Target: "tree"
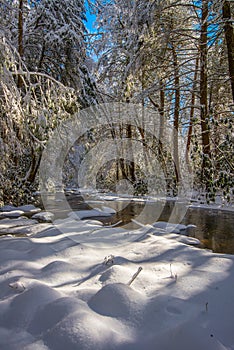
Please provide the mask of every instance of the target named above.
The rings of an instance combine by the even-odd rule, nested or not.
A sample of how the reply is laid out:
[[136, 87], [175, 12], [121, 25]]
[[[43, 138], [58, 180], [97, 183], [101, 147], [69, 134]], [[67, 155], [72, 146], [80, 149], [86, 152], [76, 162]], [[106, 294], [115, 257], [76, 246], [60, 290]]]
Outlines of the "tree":
[[224, 28], [226, 43], [228, 54], [228, 58], [229, 72], [231, 85], [233, 102], [234, 102], [234, 34], [232, 24], [231, 8], [231, 4], [230, 1], [225, 0], [223, 3], [222, 12], [224, 23]]
[[34, 2], [25, 21], [26, 30], [24, 43], [25, 49], [25, 59], [28, 69], [32, 71], [37, 71], [48, 74], [65, 85], [74, 88], [80, 92], [79, 101], [82, 107], [85, 107], [96, 102], [95, 95], [95, 85], [88, 68], [88, 58], [86, 48], [85, 36], [86, 30], [84, 24], [85, 17], [84, 0], [75, 0], [62, 2], [57, 0], [48, 1], [42, 0]]
[[[96, 5], [100, 34], [97, 43], [99, 47], [99, 75], [107, 88], [102, 96], [108, 96], [108, 100], [123, 100], [127, 96], [130, 102], [139, 102], [157, 109], [160, 113], [162, 136], [164, 131], [163, 123], [166, 119], [173, 122], [175, 132], [174, 143], [174, 160], [178, 168], [178, 134], [188, 130], [187, 153], [187, 162], [191, 167], [193, 161], [196, 168], [198, 186], [202, 187], [209, 191], [213, 191], [216, 175], [215, 170], [216, 164], [215, 151], [225, 137], [225, 127], [222, 123], [222, 133], [218, 132], [215, 125], [222, 118], [222, 114], [229, 115], [230, 95], [225, 81], [226, 77], [225, 68], [225, 52], [221, 25], [222, 11], [225, 2], [203, 0], [191, 1], [176, 1], [169, 0], [162, 2], [140, 0], [138, 1], [115, 1], [111, 2], [101, 1]], [[194, 153], [199, 152], [196, 157], [189, 161], [189, 152]], [[226, 14], [226, 30], [228, 23], [230, 28], [230, 14]], [[145, 141], [145, 136], [141, 129], [141, 138]], [[225, 95], [220, 96], [221, 91], [225, 91]], [[229, 37], [229, 51], [231, 46]]]
[[[1, 157], [4, 161], [1, 166], [1, 192], [3, 201], [12, 201], [17, 204], [29, 200], [33, 188], [37, 185], [36, 178], [42, 152], [53, 129], [63, 120], [71, 116], [79, 110], [79, 102], [90, 103], [93, 97], [91, 93], [87, 94], [84, 87], [86, 83], [84, 81], [86, 61], [85, 45], [81, 27], [83, 18], [80, 2], [70, 2], [74, 8], [68, 8], [59, 16], [56, 12], [56, 5], [61, 6], [59, 2], [49, 2], [38, 1], [27, 3], [20, 0], [19, 2], [5, 1], [0, 4], [4, 10], [1, 14], [6, 25], [0, 29], [1, 40], [0, 75], [1, 106], [0, 131]], [[72, 56], [71, 67], [69, 65], [69, 48], [74, 49], [74, 45], [83, 44], [76, 49], [83, 54], [78, 59], [78, 53]], [[68, 23], [73, 10], [73, 25], [80, 23], [80, 27], [69, 29]], [[69, 74], [72, 75], [72, 69], [76, 69], [74, 73], [74, 84], [69, 78]], [[81, 90], [79, 99], [79, 92], [73, 88], [78, 89], [78, 84]], [[56, 37], [57, 29], [61, 35]], [[75, 13], [75, 5], [79, 6]], [[54, 17], [47, 17], [52, 13]], [[55, 47], [59, 43], [61, 48]], [[85, 96], [89, 99], [84, 102]], [[48, 6], [47, 11], [43, 5]], [[74, 66], [77, 59], [77, 67]]]
[[200, 117], [202, 137], [202, 142], [204, 158], [203, 167], [207, 166], [206, 165], [206, 156], [211, 157], [210, 150], [210, 141], [208, 125], [208, 95], [207, 88], [208, 90], [207, 79], [207, 45], [208, 41], [207, 37], [208, 33], [208, 18], [209, 14], [208, 5], [209, 0], [202, 0], [202, 8], [201, 23], [200, 46], [200, 109], [201, 107], [200, 113]]
[[[2, 161], [1, 166], [1, 186], [3, 201], [11, 201], [17, 204], [30, 200], [31, 196], [31, 190], [35, 189], [37, 185], [36, 176], [42, 152], [52, 131], [61, 121], [70, 117], [79, 110], [76, 94], [73, 89], [69, 88], [47, 75], [28, 71], [24, 64], [16, 52], [9, 47], [3, 37], [3, 41], [0, 46], [1, 57], [0, 76], [1, 106], [0, 117], [0, 141], [1, 147], [0, 152]], [[19, 89], [17, 85], [17, 78], [20, 73], [23, 86]], [[23, 70], [18, 72], [19, 64]]]
[[[118, 101], [137, 103], [157, 110], [159, 114], [159, 122], [160, 140], [150, 139], [143, 115], [138, 129], [131, 125], [120, 125], [117, 129], [114, 120], [110, 122], [110, 132], [113, 140], [119, 137], [126, 138], [129, 142], [129, 153], [133, 139], [142, 143], [142, 153], [139, 157], [146, 168], [150, 162], [148, 148], [154, 151], [155, 157], [159, 157], [167, 178], [180, 180], [180, 170], [178, 137], [182, 133], [187, 139], [187, 163], [195, 169], [197, 188], [207, 190], [214, 199], [216, 189], [221, 191], [225, 179], [230, 178], [233, 171], [230, 159], [233, 130], [232, 114], [233, 110], [233, 48], [232, 3], [226, 0], [218, 1], [198, 0], [194, 1], [174, 0], [157, 1], [147, 0], [120, 0], [91, 2], [97, 16], [98, 28], [92, 40], [98, 62], [93, 62], [88, 55], [84, 17], [84, 0], [76, 0], [61, 2], [57, 0], [18, 1], [4, 0], [0, 2], [1, 11], [1, 33], [3, 40], [3, 48], [1, 58], [2, 69], [1, 96], [3, 107], [1, 111], [2, 140], [5, 146], [8, 141], [13, 145], [7, 162], [13, 167], [24, 159], [28, 159], [23, 178], [34, 182], [42, 150], [50, 133], [62, 119], [68, 117], [77, 111], [78, 105], [85, 107], [97, 102], [96, 87], [99, 94], [98, 99], [103, 102]], [[123, 162], [126, 149], [120, 149], [121, 160], [105, 167], [112, 172], [115, 167], [117, 179], [128, 178], [133, 184], [142, 175], [134, 161], [136, 157], [132, 153], [131, 162]], [[174, 168], [171, 157], [162, 143], [167, 143], [166, 121], [174, 127]], [[225, 175], [221, 178], [218, 174], [225, 168]], [[225, 192], [230, 193], [231, 183], [225, 180], [230, 188]]]

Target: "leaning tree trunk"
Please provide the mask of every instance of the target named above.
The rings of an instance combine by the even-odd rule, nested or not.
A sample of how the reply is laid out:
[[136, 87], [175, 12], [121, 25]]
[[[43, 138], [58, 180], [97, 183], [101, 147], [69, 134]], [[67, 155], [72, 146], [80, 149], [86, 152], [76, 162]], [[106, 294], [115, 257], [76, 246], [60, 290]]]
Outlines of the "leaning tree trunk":
[[224, 28], [226, 43], [228, 55], [228, 58], [229, 72], [231, 84], [233, 103], [234, 101], [234, 35], [232, 23], [231, 8], [230, 1], [224, 1], [222, 10], [224, 23]]

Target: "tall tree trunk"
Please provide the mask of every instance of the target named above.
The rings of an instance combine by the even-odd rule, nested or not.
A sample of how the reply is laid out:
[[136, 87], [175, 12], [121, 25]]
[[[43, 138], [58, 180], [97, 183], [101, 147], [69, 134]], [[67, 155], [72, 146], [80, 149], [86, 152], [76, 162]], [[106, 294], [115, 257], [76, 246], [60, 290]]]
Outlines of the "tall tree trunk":
[[174, 68], [174, 75], [175, 95], [174, 119], [173, 138], [173, 154], [175, 169], [177, 183], [180, 182], [181, 178], [180, 170], [179, 155], [178, 137], [179, 125], [179, 121], [180, 101], [180, 82], [179, 73], [178, 60], [176, 50], [173, 44], [172, 45], [173, 64]]
[[160, 94], [159, 99], [160, 97], [160, 102], [159, 104], [154, 101], [151, 96], [148, 96], [149, 99], [152, 104], [158, 111], [160, 116], [159, 125], [159, 142], [160, 154], [162, 151], [162, 141], [164, 138], [165, 119], [164, 111], [165, 109], [165, 94], [163, 81], [160, 78], [159, 86], [160, 90]]
[[232, 24], [231, 8], [230, 1], [225, 0], [227, 1], [224, 1], [222, 10], [224, 23], [224, 28], [226, 43], [228, 54], [228, 58], [229, 72], [231, 84], [233, 103], [234, 101], [234, 34]]
[[128, 140], [127, 152], [127, 156], [129, 154], [130, 161], [128, 165], [128, 172], [130, 180], [133, 183], [135, 183], [136, 179], [135, 172], [135, 168], [134, 157], [132, 145], [132, 127], [129, 123], [126, 128], [126, 136]]
[[150, 161], [149, 163], [150, 158], [148, 148], [146, 144], [146, 139], [147, 125], [145, 125], [145, 100], [144, 95], [143, 93], [146, 87], [145, 83], [146, 81], [145, 75], [145, 71], [142, 67], [141, 72], [141, 78], [140, 76], [141, 82], [142, 98], [141, 103], [142, 107], [140, 123], [140, 127], [138, 127], [138, 130], [140, 134], [141, 138], [142, 148], [143, 156], [143, 160], [144, 164], [141, 165], [146, 169], [148, 169], [149, 165]]
[[[165, 107], [165, 94], [164, 85], [162, 80], [161, 78], [159, 83], [160, 89], [160, 104], [159, 109], [160, 117], [160, 121], [159, 140], [159, 157], [162, 163], [163, 159], [163, 143], [164, 137], [165, 121], [165, 117], [164, 113]], [[163, 170], [166, 171], [166, 169]]]
[[[18, 52], [21, 60], [23, 57], [23, 0], [19, 0], [18, 15]], [[21, 88], [23, 84], [22, 76], [18, 75], [18, 80], [17, 84], [19, 88]]]
[[165, 114], [164, 116], [165, 110], [165, 95], [164, 86], [162, 81], [160, 81], [160, 105], [153, 100], [151, 96], [148, 96], [149, 99], [153, 106], [158, 109], [160, 116], [160, 123], [159, 138], [157, 146], [158, 148], [158, 159], [162, 168], [163, 169], [165, 178], [167, 178], [168, 174], [167, 167], [164, 155], [164, 140], [165, 120]]
[[208, 34], [207, 36], [208, 24], [208, 0], [202, 0], [202, 20], [200, 40], [200, 117], [202, 137], [203, 155], [204, 153], [203, 170], [205, 166], [205, 159], [207, 155], [210, 159], [210, 138], [208, 126], [208, 100], [207, 95], [208, 95], [207, 72], [207, 40]]
[[189, 157], [190, 148], [192, 135], [193, 127], [193, 122], [195, 107], [195, 92], [197, 81], [198, 74], [199, 60], [199, 56], [197, 56], [195, 66], [194, 78], [193, 83], [191, 100], [190, 119], [190, 121], [187, 139], [186, 148], [186, 152], [185, 156], [186, 160], [186, 163], [189, 169], [190, 170], [191, 170], [190, 166]]
[[159, 109], [160, 117], [160, 130], [159, 137], [160, 141], [163, 140], [164, 136], [164, 132], [165, 122], [164, 118], [165, 118], [164, 114], [165, 104], [165, 96], [164, 85], [162, 79], [160, 79], [160, 105]]

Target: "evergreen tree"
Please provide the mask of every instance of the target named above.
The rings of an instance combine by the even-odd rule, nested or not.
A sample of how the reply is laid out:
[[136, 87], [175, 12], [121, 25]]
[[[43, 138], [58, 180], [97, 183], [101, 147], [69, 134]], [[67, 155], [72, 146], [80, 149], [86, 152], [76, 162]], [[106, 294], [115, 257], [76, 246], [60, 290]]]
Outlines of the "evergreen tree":
[[84, 0], [67, 0], [62, 2], [57, 0], [47, 1], [43, 0], [34, 2], [31, 6], [29, 14], [26, 19], [25, 24], [24, 55], [27, 66], [30, 71], [37, 71], [45, 73], [53, 77], [64, 84], [77, 90], [79, 97], [79, 101], [82, 107], [95, 103], [94, 84], [87, 68], [87, 55], [85, 37], [86, 30], [84, 23], [85, 17]]
[[0, 29], [1, 40], [0, 44], [0, 100], [1, 104], [0, 117], [0, 153], [2, 161], [1, 166], [1, 187], [0, 191], [3, 201], [11, 201], [17, 204], [30, 200], [31, 190], [36, 186], [36, 177], [42, 153], [48, 139], [53, 129], [63, 120], [70, 117], [79, 110], [79, 105], [83, 107], [95, 102], [95, 98], [92, 81], [86, 64], [87, 58], [84, 36], [84, 9], [82, 1], [70, 1], [63, 5], [58, 1], [19, 1], [1, 1], [1, 7], [2, 11], [0, 15], [4, 25]]

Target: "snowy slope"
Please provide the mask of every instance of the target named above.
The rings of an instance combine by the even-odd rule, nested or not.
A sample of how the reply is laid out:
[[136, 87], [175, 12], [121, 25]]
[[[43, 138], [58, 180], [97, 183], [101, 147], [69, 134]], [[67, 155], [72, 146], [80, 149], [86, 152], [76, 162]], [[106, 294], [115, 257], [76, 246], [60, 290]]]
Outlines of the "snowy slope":
[[[103, 228], [97, 221], [75, 222], [68, 224], [70, 219], [57, 221], [55, 228], [50, 225], [29, 237], [21, 237], [5, 236], [0, 238], [0, 350], [43, 350], [47, 349], [56, 350], [94, 349], [101, 350], [119, 349], [154, 350], [213, 350], [234, 349], [234, 277], [233, 256], [215, 254], [179, 242], [176, 234], [172, 234], [157, 228], [153, 231], [146, 227], [132, 233], [112, 228]], [[97, 239], [85, 242], [84, 235], [97, 235]], [[134, 274], [138, 271], [139, 267], [143, 268], [134, 281], [130, 283]], [[79, 244], [79, 236], [83, 238]]]

